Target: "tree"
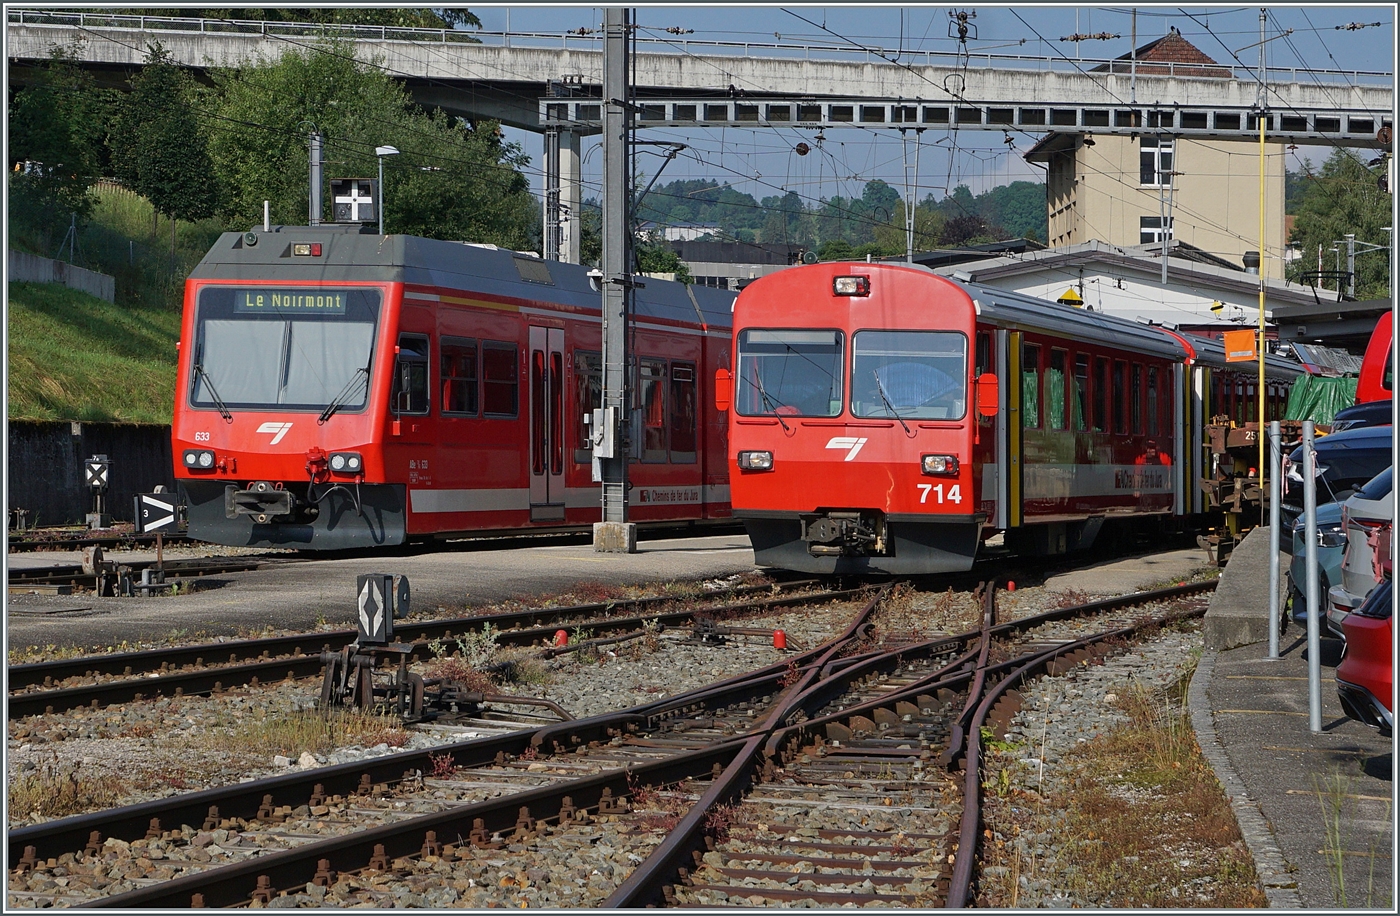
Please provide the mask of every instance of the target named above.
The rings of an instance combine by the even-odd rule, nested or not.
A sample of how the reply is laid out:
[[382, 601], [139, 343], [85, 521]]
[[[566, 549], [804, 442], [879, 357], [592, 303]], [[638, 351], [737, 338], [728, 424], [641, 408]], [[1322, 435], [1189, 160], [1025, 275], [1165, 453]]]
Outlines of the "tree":
[[89, 192], [100, 173], [103, 140], [110, 111], [110, 93], [97, 89], [91, 77], [73, 63], [76, 55], [73, 49], [54, 47], [46, 64], [36, 69], [32, 83], [14, 94], [9, 113], [10, 225], [30, 236], [40, 249], [47, 251], [54, 238], [68, 228], [71, 215], [81, 221], [91, 212], [92, 202]]
[[325, 178], [374, 176], [378, 166], [374, 150], [381, 145], [395, 146], [400, 155], [385, 158], [383, 198], [386, 231], [492, 244], [515, 249], [536, 249], [539, 244], [539, 208], [520, 169], [529, 161], [517, 144], [505, 143], [495, 121], [467, 122], [438, 110], [428, 114], [413, 103], [404, 86], [371, 64], [358, 62], [347, 44], [330, 41], [304, 53], [287, 53], [277, 60], [213, 74], [215, 86], [209, 101], [209, 128], [218, 141], [212, 148], [215, 170], [226, 192], [221, 213], [229, 222], [250, 225], [261, 221], [263, 200], [269, 200], [273, 220], [297, 225], [306, 221], [308, 192], [308, 137], [314, 127], [324, 137]]
[[1361, 254], [1364, 245], [1357, 248], [1355, 285], [1357, 299], [1380, 298], [1390, 296], [1389, 234], [1381, 228], [1391, 225], [1391, 195], [1379, 188], [1380, 171], [1365, 164], [1350, 151], [1338, 148], [1317, 172], [1312, 174], [1299, 199], [1290, 243], [1302, 250], [1304, 256], [1290, 266], [1289, 275], [1297, 280], [1300, 273], [1315, 269], [1315, 261], [1309, 257], [1321, 244], [1325, 250], [1337, 244], [1345, 260], [1345, 234], [1354, 234], [1357, 241], [1387, 247]]
[[676, 281], [688, 284], [694, 282], [688, 266], [683, 262], [677, 252], [665, 244], [637, 243], [634, 248], [638, 273], [674, 273]]
[[109, 140], [116, 176], [130, 189], [150, 200], [155, 210], [174, 219], [193, 221], [213, 215], [218, 196], [208, 144], [194, 106], [193, 81], [187, 72], [176, 66], [158, 42], [149, 47], [144, 67], [131, 81], [131, 91], [118, 105]]

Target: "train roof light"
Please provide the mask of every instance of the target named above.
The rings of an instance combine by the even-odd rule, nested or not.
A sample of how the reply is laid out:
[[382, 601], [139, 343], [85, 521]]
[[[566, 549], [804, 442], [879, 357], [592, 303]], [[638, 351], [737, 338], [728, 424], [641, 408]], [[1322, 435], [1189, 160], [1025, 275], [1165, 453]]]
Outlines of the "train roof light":
[[862, 297], [870, 295], [870, 278], [865, 276], [839, 276], [834, 278], [833, 285], [833, 293], [838, 296], [858, 296]]
[[318, 257], [322, 256], [322, 243], [294, 243], [292, 247], [292, 254], [296, 256], [307, 257], [305, 256]]

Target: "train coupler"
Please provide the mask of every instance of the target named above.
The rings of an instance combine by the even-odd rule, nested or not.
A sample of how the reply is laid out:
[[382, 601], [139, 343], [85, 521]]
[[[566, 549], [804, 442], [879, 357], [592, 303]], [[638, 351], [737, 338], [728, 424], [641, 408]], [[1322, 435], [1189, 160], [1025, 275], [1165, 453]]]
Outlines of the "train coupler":
[[808, 544], [808, 552], [814, 556], [884, 555], [888, 549], [883, 513], [852, 511], [832, 511], [819, 515], [801, 517], [801, 539]]

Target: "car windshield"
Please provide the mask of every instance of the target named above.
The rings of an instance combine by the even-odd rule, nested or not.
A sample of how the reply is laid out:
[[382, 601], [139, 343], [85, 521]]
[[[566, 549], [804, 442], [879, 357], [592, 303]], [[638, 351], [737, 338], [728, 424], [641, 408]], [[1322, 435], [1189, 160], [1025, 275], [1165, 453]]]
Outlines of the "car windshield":
[[941, 419], [960, 419], [965, 413], [967, 339], [958, 332], [865, 330], [857, 332], [853, 337], [851, 413], [860, 418]]
[[738, 353], [739, 381], [735, 405], [737, 413], [747, 416], [780, 415], [831, 417], [840, 415], [842, 407], [842, 375], [844, 334], [835, 330], [786, 329], [765, 330], [750, 329], [740, 333]]
[[193, 353], [191, 404], [196, 407], [263, 408], [322, 410], [335, 400], [346, 413], [365, 407], [370, 367], [381, 300], [380, 290], [360, 288], [208, 286], [200, 290]]

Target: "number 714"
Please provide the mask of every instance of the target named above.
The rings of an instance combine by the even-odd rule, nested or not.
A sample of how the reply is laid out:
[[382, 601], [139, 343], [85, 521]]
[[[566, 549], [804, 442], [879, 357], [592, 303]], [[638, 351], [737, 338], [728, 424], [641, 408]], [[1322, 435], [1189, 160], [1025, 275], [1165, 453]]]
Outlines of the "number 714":
[[945, 497], [944, 483], [934, 484], [921, 483], [916, 485], [921, 492], [920, 503], [925, 505], [931, 492], [936, 496], [938, 504], [951, 503], [960, 504], [962, 500], [960, 489], [960, 484], [953, 484], [948, 490]]

